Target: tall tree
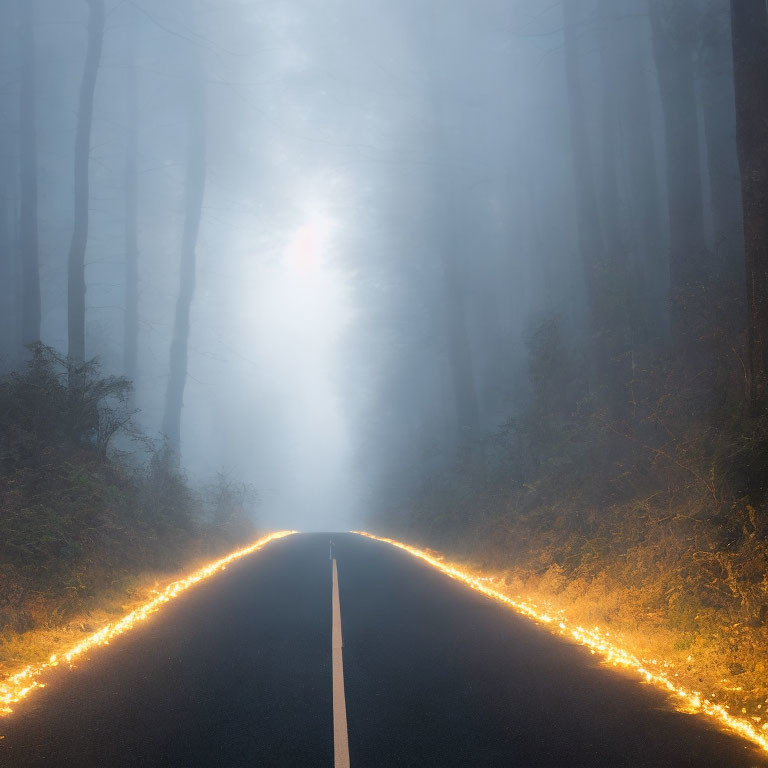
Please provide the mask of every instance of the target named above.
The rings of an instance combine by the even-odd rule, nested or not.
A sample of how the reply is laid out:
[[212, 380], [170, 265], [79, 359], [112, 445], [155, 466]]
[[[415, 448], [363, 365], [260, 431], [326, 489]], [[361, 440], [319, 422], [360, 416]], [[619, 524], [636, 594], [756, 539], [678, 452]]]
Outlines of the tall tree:
[[[5, 366], [12, 367], [18, 360], [20, 349], [20, 337], [17, 331], [16, 302], [16, 287], [17, 250], [13, 234], [16, 212], [15, 190], [16, 178], [14, 173], [15, 165], [6, 152], [0, 149], [0, 370], [5, 370]], [[7, 137], [0, 133], [0, 143]]]
[[[448, 224], [438, 245], [440, 252], [444, 284], [444, 311], [448, 355], [455, 399], [459, 449], [462, 454], [468, 455], [471, 443], [479, 437], [479, 410], [473, 356], [467, 326], [467, 314], [465, 282], [460, 273], [459, 263], [461, 254], [456, 252], [461, 241], [454, 225]], [[451, 198], [446, 211], [448, 222], [456, 222], [459, 214], [454, 198], [456, 188], [452, 185], [442, 192]]]
[[[618, 407], [621, 401], [625, 365], [626, 340], [625, 306], [615, 300], [622, 283], [621, 271], [616, 264], [620, 259], [620, 254], [609, 253], [601, 220], [581, 79], [581, 69], [577, 33], [581, 20], [574, 2], [563, 0], [565, 70], [574, 183], [578, 248], [583, 266], [588, 295], [589, 321], [591, 336], [591, 352], [593, 360], [592, 382], [596, 389], [601, 389], [611, 405]], [[619, 250], [622, 246], [618, 241], [612, 244]]]
[[700, 149], [693, 54], [696, 43], [696, 27], [691, 18], [691, 10], [686, 3], [671, 3], [667, 0], [648, 0], [654, 52], [664, 118], [670, 238], [669, 270], [670, 282], [670, 305], [673, 333], [679, 343], [688, 340], [691, 334], [689, 304], [696, 286], [701, 283], [705, 249]]
[[727, 0], [702, 0], [700, 19], [700, 36], [697, 60], [703, 130], [705, 140], [713, 233], [714, 272], [722, 279], [743, 285], [743, 234], [741, 230], [741, 206], [735, 123], [731, 38]]
[[20, 95], [20, 189], [19, 240], [22, 278], [21, 295], [21, 344], [30, 344], [40, 339], [41, 311], [38, 234], [38, 189], [35, 43], [34, 26], [35, 0], [20, 0], [21, 20], [20, 69], [21, 74]]
[[136, 31], [135, 21], [130, 28], [129, 60], [127, 69], [126, 100], [127, 133], [124, 177], [125, 197], [125, 300], [123, 362], [124, 373], [131, 381], [136, 382], [137, 372], [138, 323], [138, 259], [139, 255], [138, 236], [138, 113]]
[[[623, 37], [617, 54], [621, 56], [621, 67], [625, 73], [623, 83], [616, 96], [622, 117], [622, 125], [626, 146], [625, 155], [630, 207], [633, 217], [632, 238], [636, 244], [637, 259], [632, 274], [645, 329], [645, 335], [654, 340], [668, 334], [668, 319], [669, 265], [664, 246], [665, 232], [662, 206], [659, 202], [661, 189], [659, 179], [652, 116], [652, 99], [648, 74], [650, 61], [644, 36], [636, 31]], [[637, 16], [645, 0], [633, 0], [623, 9], [625, 16]], [[616, 12], [612, 3], [614, 17]], [[606, 6], [610, 0], [604, 0]]]
[[[16, 144], [19, 128], [15, 121], [16, 110], [4, 109], [0, 114], [0, 368], [12, 367], [17, 363], [21, 347], [17, 307], [17, 299], [20, 282], [17, 278], [18, 262], [17, 234], [18, 226], [18, 159], [16, 155]], [[19, 37], [19, 16], [23, 5], [20, 0], [15, 3], [6, 3], [3, 9], [5, 23], [0, 25], [0, 65], [5, 71], [17, 68]]]
[[[466, 201], [460, 200], [460, 191], [466, 188], [458, 169], [449, 161], [436, 171], [434, 178], [439, 194], [435, 196], [435, 243], [439, 256], [443, 282], [442, 305], [448, 359], [454, 396], [458, 446], [460, 458], [473, 459], [472, 443], [479, 437], [479, 407], [473, 355], [468, 328], [468, 307], [465, 275], [462, 275], [461, 264], [468, 250], [466, 230], [461, 224], [462, 216], [467, 216]], [[448, 109], [449, 99], [442, 91], [440, 81], [436, 77], [432, 84], [436, 123], [436, 143], [446, 158], [457, 157], [460, 142], [453, 140], [452, 132], [461, 135]]]
[[768, 75], [768, 15], [765, 0], [731, 0], [731, 18], [737, 129], [737, 141], [741, 180], [744, 230], [748, 317], [747, 352], [749, 383], [749, 401], [754, 410], [764, 407], [768, 398]]
[[179, 273], [180, 281], [175, 314], [174, 330], [169, 357], [170, 369], [166, 393], [163, 423], [163, 432], [178, 456], [180, 451], [180, 430], [184, 391], [187, 377], [190, 312], [195, 288], [197, 244], [206, 184], [206, 121], [204, 76], [200, 52], [195, 50], [189, 72], [187, 87], [188, 110], [187, 123], [189, 131], [186, 166], [185, 214]]
[[89, 10], [87, 54], [80, 87], [75, 147], [74, 194], [74, 225], [68, 261], [68, 354], [76, 360], [83, 360], [85, 356], [85, 254], [87, 245], [89, 222], [89, 168], [94, 96], [103, 43], [105, 15], [104, 0], [86, 0]]
[[[460, 155], [467, 131], [462, 123], [462, 116], [452, 109], [457, 93], [448, 90], [467, 88], [458, 72], [448, 83], [445, 76], [445, 67], [433, 64], [428, 71], [426, 85], [434, 131], [433, 143], [439, 157], [445, 159], [432, 168], [430, 181], [439, 192], [433, 196], [433, 211], [434, 245], [439, 261], [437, 265], [442, 273], [441, 307], [447, 358], [452, 386], [456, 429], [456, 444], [460, 460], [473, 460], [473, 443], [479, 436], [480, 413], [475, 375], [475, 365], [468, 327], [468, 308], [466, 281], [461, 269], [468, 247], [466, 227], [462, 226], [462, 217], [467, 214], [467, 201], [460, 198], [467, 185], [460, 165], [456, 160]], [[433, 6], [423, 17], [418, 17], [418, 29], [428, 38], [435, 62], [448, 62], [453, 54], [453, 44], [461, 33], [456, 14]]]
[[562, 4], [564, 23], [564, 43], [566, 84], [570, 122], [571, 154], [573, 162], [573, 174], [576, 191], [578, 249], [583, 261], [591, 311], [596, 332], [600, 330], [598, 318], [599, 285], [600, 275], [607, 261], [606, 248], [601, 225], [595, 181], [593, 171], [592, 153], [589, 140], [580, 75], [581, 70], [576, 35], [580, 21], [574, 4], [565, 0]]
[[602, 158], [602, 197], [601, 202], [604, 237], [607, 249], [607, 264], [613, 286], [609, 293], [614, 297], [611, 309], [612, 318], [613, 366], [621, 366], [621, 357], [628, 351], [638, 321], [632, 314], [629, 293], [629, 272], [630, 254], [634, 250], [622, 204], [621, 175], [620, 167], [623, 147], [623, 138], [621, 134], [621, 119], [618, 94], [626, 85], [620, 75], [620, 67], [615, 30], [615, 7], [603, 0], [598, 5], [602, 87], [602, 127], [601, 136]]

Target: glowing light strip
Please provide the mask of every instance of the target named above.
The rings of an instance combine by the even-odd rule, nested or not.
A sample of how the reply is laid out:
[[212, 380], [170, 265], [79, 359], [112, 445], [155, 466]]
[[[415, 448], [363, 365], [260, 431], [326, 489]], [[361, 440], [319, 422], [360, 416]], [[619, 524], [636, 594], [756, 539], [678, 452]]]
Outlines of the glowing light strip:
[[46, 662], [30, 665], [0, 683], [0, 716], [8, 715], [13, 711], [11, 705], [16, 704], [36, 689], [46, 686], [39, 678], [47, 672], [65, 662], [72, 667], [74, 661], [93, 648], [108, 645], [112, 639], [130, 630], [138, 623], [147, 619], [164, 605], [194, 585], [224, 569], [231, 563], [262, 548], [268, 543], [295, 533], [297, 531], [282, 531], [267, 535], [248, 546], [210, 563], [189, 575], [170, 584], [163, 589], [153, 598], [118, 620], [107, 625], [87, 637], [64, 653], [52, 655]]
[[[587, 647], [606, 662], [635, 672], [641, 680], [657, 687], [672, 695], [690, 712], [707, 716], [717, 721], [720, 725], [746, 739], [768, 752], [768, 723], [759, 729], [746, 719], [732, 716], [723, 705], [716, 704], [698, 692], [690, 690], [676, 683], [667, 674], [650, 668], [649, 663], [608, 641], [608, 633], [601, 632], [598, 628], [588, 629], [570, 623], [564, 618], [556, 618], [543, 611], [530, 601], [512, 598], [488, 586], [482, 578], [460, 569], [419, 549], [400, 542], [361, 531], [352, 531], [360, 536], [386, 543], [403, 550], [424, 561], [448, 576], [461, 582], [492, 599], [505, 604], [517, 612], [543, 625], [554, 634], [567, 638]], [[659, 666], [670, 666], [663, 663]]]

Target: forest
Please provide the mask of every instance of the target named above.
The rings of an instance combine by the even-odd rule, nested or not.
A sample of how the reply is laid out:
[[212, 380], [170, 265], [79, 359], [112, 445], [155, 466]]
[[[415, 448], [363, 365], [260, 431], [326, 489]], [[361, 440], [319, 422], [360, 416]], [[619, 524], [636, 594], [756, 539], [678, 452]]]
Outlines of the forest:
[[439, 551], [585, 622], [611, 626], [640, 652], [674, 659], [705, 684], [727, 681], [748, 715], [768, 704], [765, 631], [768, 619], [768, 16], [765, 0], [332, 0], [1, 0], [0, 16], [0, 671], [35, 652], [23, 644], [29, 632], [52, 638], [84, 631], [171, 573], [251, 540], [258, 529], [367, 530]]

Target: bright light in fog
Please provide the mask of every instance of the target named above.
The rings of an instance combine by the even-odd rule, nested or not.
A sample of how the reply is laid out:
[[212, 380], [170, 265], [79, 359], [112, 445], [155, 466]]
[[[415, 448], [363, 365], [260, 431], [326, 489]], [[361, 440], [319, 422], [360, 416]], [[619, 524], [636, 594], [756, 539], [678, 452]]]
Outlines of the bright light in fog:
[[242, 288], [250, 306], [247, 322], [254, 347], [252, 353], [260, 362], [257, 378], [260, 403], [264, 406], [258, 431], [273, 435], [269, 449], [253, 459], [263, 499], [259, 522], [266, 526], [290, 519], [298, 529], [343, 527], [349, 519], [350, 491], [350, 455], [348, 427], [342, 408], [341, 386], [343, 365], [342, 340], [352, 316], [348, 275], [339, 265], [346, 223], [328, 214], [311, 199], [297, 209], [293, 225], [273, 234], [268, 240], [272, 258], [253, 260]]
[[337, 235], [341, 225], [327, 214], [313, 210], [290, 234], [283, 253], [283, 261], [271, 289], [274, 298], [279, 301], [282, 330], [289, 335], [281, 340], [301, 344], [293, 349], [302, 355], [309, 355], [305, 362], [314, 363], [318, 369], [327, 370], [334, 354], [334, 348], [340, 331], [346, 324], [348, 317], [348, 302], [346, 292], [346, 278], [336, 263]]
[[295, 232], [286, 249], [285, 255], [287, 264], [297, 272], [304, 275], [310, 275], [322, 267], [323, 250], [327, 245], [332, 235], [334, 227], [334, 221], [327, 215], [320, 213], [313, 213], [308, 220]]

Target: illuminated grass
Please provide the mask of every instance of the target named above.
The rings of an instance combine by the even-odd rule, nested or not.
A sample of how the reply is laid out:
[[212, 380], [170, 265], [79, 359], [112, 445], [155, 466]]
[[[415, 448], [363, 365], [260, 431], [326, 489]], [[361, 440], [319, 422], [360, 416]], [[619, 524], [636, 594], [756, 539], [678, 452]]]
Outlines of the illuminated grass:
[[397, 547], [424, 561], [441, 572], [544, 626], [552, 633], [576, 642], [586, 647], [608, 664], [628, 670], [636, 674], [640, 679], [670, 694], [677, 705], [686, 712], [707, 716], [726, 729], [748, 740], [768, 753], [768, 723], [759, 728], [748, 720], [731, 715], [726, 707], [715, 703], [698, 692], [688, 689], [674, 680], [674, 673], [663, 671], [671, 666], [664, 662], [643, 660], [615, 644], [610, 638], [610, 633], [597, 627], [589, 629], [573, 624], [563, 617], [554, 617], [531, 601], [520, 598], [513, 598], [489, 586], [486, 578], [469, 572], [427, 552], [400, 542], [361, 531], [352, 531], [359, 535]]
[[108, 645], [112, 639], [126, 632], [155, 613], [164, 605], [194, 585], [225, 569], [227, 565], [262, 548], [270, 542], [295, 533], [295, 531], [282, 531], [267, 535], [244, 548], [231, 553], [200, 568], [188, 576], [175, 581], [158, 592], [153, 598], [119, 619], [104, 626], [64, 652], [51, 655], [47, 661], [29, 665], [0, 682], [0, 716], [8, 715], [13, 711], [11, 706], [22, 700], [36, 689], [46, 686], [40, 679], [49, 671], [63, 664], [73, 665], [75, 660], [96, 647]]

